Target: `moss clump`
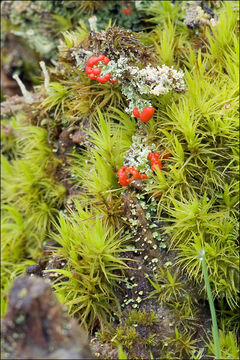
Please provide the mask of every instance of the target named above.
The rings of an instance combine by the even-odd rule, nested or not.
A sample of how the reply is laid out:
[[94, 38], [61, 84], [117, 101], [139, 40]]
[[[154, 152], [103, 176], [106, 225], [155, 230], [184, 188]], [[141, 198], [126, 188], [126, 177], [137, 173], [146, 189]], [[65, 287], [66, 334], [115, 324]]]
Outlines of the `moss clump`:
[[[9, 126], [14, 125], [12, 129], [12, 134], [3, 136], [2, 147], [3, 152], [2, 159], [2, 236], [3, 242], [2, 251], [3, 259], [2, 263], [3, 279], [2, 285], [9, 287], [16, 275], [25, 271], [25, 267], [34, 263], [38, 258], [42, 252], [44, 243], [47, 239], [52, 226], [52, 221], [57, 215], [64, 201], [66, 190], [63, 184], [59, 183], [56, 179], [56, 172], [60, 162], [54, 155], [50, 146], [47, 140], [47, 130], [36, 126], [26, 125], [26, 119], [23, 115], [11, 119]], [[11, 136], [12, 147], [9, 147], [10, 138]]]
[[[47, 269], [57, 274], [53, 284], [59, 297], [89, 330], [97, 353], [104, 358], [116, 352], [121, 345], [129, 358], [161, 357], [165, 358], [200, 357], [212, 352], [211, 326], [204, 280], [199, 255], [201, 249], [205, 250], [209, 278], [217, 312], [224, 355], [235, 354], [236, 326], [235, 322], [239, 298], [239, 268], [237, 235], [238, 175], [238, 91], [237, 28], [238, 14], [232, 2], [222, 2], [217, 9], [214, 4], [208, 4], [214, 14], [215, 24], [204, 24], [200, 21], [194, 29], [188, 29], [184, 22], [186, 10], [181, 2], [159, 2], [143, 10], [152, 17], [152, 29], [143, 35], [111, 26], [102, 31], [90, 31], [82, 24], [76, 32], [66, 32], [60, 45], [58, 59], [48, 71], [42, 66], [45, 83], [37, 87], [31, 103], [26, 107], [29, 123], [22, 119], [17, 126], [12, 119], [5, 119], [14, 129], [14, 139], [5, 134], [4, 157], [5, 177], [3, 183], [4, 193], [5, 230], [10, 233], [4, 245], [15, 259], [10, 258], [9, 273], [17, 257], [22, 270], [26, 258], [31, 261], [37, 257], [36, 253], [50, 236], [54, 241], [48, 261], [56, 257], [63, 261], [64, 269]], [[185, 91], [177, 94], [169, 90], [162, 95], [150, 94], [155, 113], [149, 122], [144, 123], [125, 113], [126, 101], [120, 85], [130, 84], [146, 95], [131, 78], [115, 84], [100, 84], [88, 78], [84, 70], [88, 59], [101, 53], [116, 61], [123, 55], [127, 58], [129, 67], [137, 67], [138, 71], [165, 63], [174, 67], [169, 72], [184, 70]], [[124, 165], [148, 172], [148, 179], [132, 181], [128, 187], [119, 186], [117, 170]], [[162, 168], [152, 170], [148, 157], [149, 150], [160, 153]], [[231, 344], [230, 349], [225, 346], [228, 339]], [[59, 182], [65, 185], [66, 191]]]
[[157, 318], [156, 319], [156, 315], [153, 311], [149, 313], [146, 312], [146, 310], [141, 311], [139, 310], [132, 310], [128, 315], [126, 321], [126, 325], [129, 326], [136, 324], [140, 325], [151, 326], [156, 322]]
[[56, 230], [59, 235], [55, 235], [55, 240], [62, 246], [54, 253], [61, 258], [67, 260], [67, 267], [63, 270], [56, 270], [56, 272], [63, 275], [62, 278], [68, 277], [67, 281], [60, 282], [60, 278], [56, 284], [56, 288], [68, 306], [71, 313], [80, 318], [82, 324], [86, 324], [91, 328], [99, 324], [102, 328], [107, 319], [107, 315], [111, 315], [112, 311], [119, 312], [119, 304], [115, 293], [116, 283], [121, 278], [121, 274], [125, 266], [124, 259], [117, 255], [123, 249], [124, 237], [120, 240], [111, 227], [107, 226], [101, 219], [101, 213], [95, 213], [93, 209], [89, 211], [84, 210], [79, 203], [75, 203], [76, 211], [70, 211], [69, 218], [62, 214], [59, 219], [59, 225], [56, 224]]

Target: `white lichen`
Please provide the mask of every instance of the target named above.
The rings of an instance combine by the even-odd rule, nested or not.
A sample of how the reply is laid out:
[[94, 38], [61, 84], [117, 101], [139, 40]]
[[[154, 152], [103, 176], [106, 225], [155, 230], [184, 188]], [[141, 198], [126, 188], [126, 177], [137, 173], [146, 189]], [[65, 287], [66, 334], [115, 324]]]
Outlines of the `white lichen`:
[[97, 26], [97, 18], [94, 14], [93, 16], [89, 17], [88, 20], [90, 27], [91, 31], [96, 31], [96, 32], [98, 31]]
[[44, 75], [44, 86], [48, 94], [50, 94], [50, 90], [49, 85], [50, 80], [48, 72], [44, 61], [40, 61], [40, 63], [39, 63]]
[[32, 95], [26, 88], [24, 84], [19, 77], [18, 74], [15, 74], [12, 76], [13, 78], [18, 84], [21, 90], [23, 96], [27, 103], [31, 104], [33, 103], [33, 99]]
[[148, 175], [149, 176], [151, 176], [152, 172], [148, 158], [148, 154], [151, 152], [155, 151], [155, 146], [154, 144], [148, 145], [147, 146], [145, 137], [137, 136], [136, 135], [132, 137], [132, 144], [130, 148], [126, 154], [124, 160], [123, 165], [128, 167], [137, 169], [140, 173], [144, 173]]
[[[148, 65], [147, 67], [140, 70], [137, 66], [133, 66], [129, 64], [129, 59], [122, 56], [116, 61], [111, 61], [106, 65], [102, 62], [98, 63], [101, 68], [101, 76], [111, 72], [113, 79], [119, 78], [119, 81], [123, 81], [122, 92], [129, 102], [129, 106], [124, 110], [133, 116], [132, 111], [136, 106], [141, 113], [144, 107], [152, 106], [150, 99], [145, 99], [144, 96], [154, 95], [158, 96], [166, 94], [170, 91], [182, 92], [186, 86], [183, 79], [184, 75], [182, 70], [178, 71], [165, 65], [154, 67]], [[129, 81], [124, 80], [127, 75]]]

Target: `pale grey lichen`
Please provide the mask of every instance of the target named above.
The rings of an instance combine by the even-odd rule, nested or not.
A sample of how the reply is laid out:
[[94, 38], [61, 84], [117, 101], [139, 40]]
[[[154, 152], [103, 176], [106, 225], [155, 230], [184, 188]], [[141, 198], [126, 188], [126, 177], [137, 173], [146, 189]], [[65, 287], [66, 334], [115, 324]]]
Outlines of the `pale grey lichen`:
[[88, 20], [90, 27], [91, 31], [96, 31], [96, 32], [98, 31], [97, 24], [97, 19], [96, 15], [94, 15], [90, 17], [89, 16]]
[[[133, 116], [132, 112], [136, 106], [141, 113], [143, 108], [148, 106], [152, 106], [150, 99], [146, 99], [142, 96], [147, 96], [154, 95], [158, 96], [166, 94], [170, 91], [182, 92], [186, 86], [183, 79], [184, 75], [182, 70], [178, 71], [165, 65], [154, 67], [150, 65], [140, 70], [137, 66], [133, 66], [129, 64], [129, 59], [122, 56], [116, 61], [111, 61], [106, 65], [102, 62], [98, 63], [102, 70], [101, 76], [111, 72], [113, 80], [117, 78], [124, 83], [121, 90], [123, 94], [127, 99], [130, 105], [124, 110]], [[130, 80], [126, 82], [126, 76]]]
[[139, 71], [139, 76], [142, 81], [150, 87], [149, 93], [157, 96], [166, 94], [172, 90], [179, 92], [184, 91], [185, 85], [183, 78], [184, 74], [182, 70], [178, 71], [173, 68], [173, 65], [171, 68], [165, 65], [159, 66], [156, 68], [148, 65], [147, 67]]
[[148, 154], [151, 152], [155, 151], [155, 146], [154, 144], [148, 145], [146, 144], [146, 140], [144, 137], [138, 136], [133, 136], [132, 139], [132, 144], [130, 148], [126, 154], [124, 160], [123, 165], [128, 167], [137, 169], [140, 173], [144, 173], [148, 175], [149, 176], [151, 176], [152, 172], [148, 158]]

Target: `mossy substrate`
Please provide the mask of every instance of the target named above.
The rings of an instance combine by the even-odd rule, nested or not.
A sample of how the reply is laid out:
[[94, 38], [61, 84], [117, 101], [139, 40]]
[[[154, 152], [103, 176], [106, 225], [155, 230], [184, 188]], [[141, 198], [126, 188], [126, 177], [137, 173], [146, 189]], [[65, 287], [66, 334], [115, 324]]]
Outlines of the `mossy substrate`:
[[[42, 82], [31, 92], [25, 91], [25, 97], [9, 97], [2, 106], [2, 314], [6, 311], [8, 294], [14, 280], [23, 273], [46, 278], [52, 285], [60, 302], [67, 305], [70, 315], [76, 318], [89, 334], [89, 340], [97, 357], [110, 359], [125, 356], [130, 359], [160, 358], [165, 359], [207, 359], [216, 355], [211, 328], [211, 318], [200, 258], [201, 249], [205, 250], [206, 263], [218, 321], [221, 358], [238, 359], [237, 343], [239, 327], [238, 310], [239, 303], [238, 210], [239, 199], [238, 114], [238, 8], [233, 1], [176, 2], [162, 1], [122, 2], [123, 8], [131, 9], [131, 14], [124, 14], [117, 1], [110, 1], [107, 10], [98, 6], [97, 2], [87, 2], [77, 9], [82, 17], [96, 15], [99, 21], [106, 11], [118, 14], [120, 27], [110, 25], [104, 31], [101, 27], [92, 31], [82, 23], [77, 30], [65, 32], [59, 41], [59, 47], [53, 64], [45, 69], [42, 64]], [[117, 83], [101, 84], [87, 77], [85, 69], [88, 58], [102, 54], [116, 62], [121, 56], [129, 60], [128, 67], [167, 66], [184, 72], [185, 90], [178, 93], [170, 91], [164, 95], [143, 95], [144, 100], [150, 100], [155, 111], [151, 121], [144, 123], [127, 113], [128, 99], [122, 93], [135, 82], [128, 70]], [[148, 172], [148, 179], [133, 180], [128, 186], [121, 186], [116, 171], [126, 163], [142, 164], [138, 170]], [[143, 155], [146, 147], [162, 155], [162, 170], [152, 171], [150, 162]], [[124, 29], [121, 21], [128, 18]], [[53, 2], [47, 1], [49, 12]]]

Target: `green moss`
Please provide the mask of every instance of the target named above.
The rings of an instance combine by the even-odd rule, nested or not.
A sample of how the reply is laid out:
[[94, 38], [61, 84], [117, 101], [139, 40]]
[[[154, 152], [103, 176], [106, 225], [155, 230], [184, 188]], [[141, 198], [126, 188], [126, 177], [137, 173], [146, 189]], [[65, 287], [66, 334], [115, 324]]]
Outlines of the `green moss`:
[[2, 120], [1, 137], [1, 146], [2, 154], [6, 155], [8, 159], [11, 159], [16, 157], [16, 134], [17, 118], [13, 117], [7, 121]]
[[[220, 352], [220, 358], [225, 359], [235, 359], [239, 358], [239, 348], [237, 344], [237, 340], [235, 334], [232, 332], [227, 332], [223, 330], [220, 329], [219, 332]], [[208, 354], [211, 355], [211, 356], [215, 354], [214, 343], [214, 342], [210, 340], [208, 346]]]
[[162, 348], [164, 355], [165, 353], [168, 359], [168, 356], [173, 356], [179, 358], [188, 357], [192, 355], [195, 351], [197, 345], [196, 344], [198, 340], [193, 338], [193, 335], [190, 334], [185, 331], [180, 331], [176, 326], [175, 329], [175, 336], [170, 338], [166, 338], [163, 342], [163, 344]]
[[160, 268], [156, 274], [155, 275], [156, 282], [153, 282], [153, 281], [149, 279], [155, 290], [152, 292], [150, 296], [152, 296], [157, 295], [160, 302], [168, 302], [166, 303], [174, 302], [178, 300], [180, 302], [181, 297], [186, 295], [185, 294], [185, 287], [183, 282], [179, 279], [177, 279], [178, 273], [177, 275], [177, 271], [174, 275], [170, 274], [172, 273], [167, 269]]
[[138, 335], [135, 328], [131, 327], [127, 327], [129, 328], [121, 329], [117, 329], [116, 334], [114, 340], [115, 343], [119, 343], [118, 342], [128, 349], [129, 349], [132, 347], [133, 343], [137, 339]]
[[[8, 288], [17, 274], [22, 274], [25, 270], [26, 266], [34, 263], [31, 259], [37, 260], [42, 253], [43, 244], [46, 240], [52, 225], [53, 220], [59, 212], [59, 207], [62, 206], [66, 190], [62, 184], [56, 182], [54, 172], [59, 164], [59, 160], [53, 155], [52, 150], [47, 141], [47, 133], [44, 129], [33, 126], [24, 126], [25, 118], [20, 116], [14, 127], [14, 146], [8, 149], [7, 145], [3, 147], [5, 155], [2, 155], [2, 207], [3, 211], [2, 222], [2, 237], [3, 241], [2, 252], [3, 260], [2, 264], [3, 278], [7, 283]], [[3, 144], [8, 144], [9, 139], [3, 138]], [[10, 127], [15, 119], [11, 119]], [[6, 282], [2, 282], [3, 288]]]
[[149, 326], [152, 326], [157, 320], [157, 318], [154, 312], [147, 313], [146, 310], [132, 310], [128, 315], [125, 323], [126, 323], [127, 326], [131, 326], [134, 324]]
[[[55, 255], [60, 257], [68, 262], [65, 270], [56, 270], [56, 272], [63, 275], [58, 281], [55, 286], [60, 295], [63, 295], [71, 313], [76, 315], [81, 319], [81, 323], [92, 328], [97, 320], [102, 328], [114, 309], [117, 314], [119, 311], [119, 306], [115, 291], [116, 287], [116, 283], [121, 277], [121, 272], [125, 268], [124, 259], [117, 254], [124, 249], [122, 247], [126, 239], [118, 239], [118, 233], [114, 234], [113, 228], [105, 225], [101, 219], [101, 214], [85, 210], [76, 201], [75, 206], [77, 211], [70, 211], [70, 215], [69, 219], [66, 215], [61, 215], [56, 224], [56, 233], [53, 238], [62, 246], [55, 251]], [[67, 281], [59, 281], [66, 276], [70, 279]]]
[[[214, 352], [211, 338], [204, 346], [198, 324], [205, 324], [207, 333], [210, 316], [203, 304], [207, 300], [199, 255], [200, 249], [205, 248], [209, 278], [217, 312], [223, 357], [236, 357], [236, 317], [239, 289], [238, 247], [237, 238], [238, 175], [239, 169], [238, 146], [238, 54], [239, 50], [237, 29], [238, 15], [233, 2], [222, 2], [217, 10], [211, 1], [206, 5], [218, 16], [215, 26], [197, 24], [191, 31], [184, 24], [185, 10], [183, 2], [157, 1], [140, 4], [144, 14], [152, 17], [152, 27], [144, 36], [110, 27], [99, 35], [93, 35], [82, 21], [78, 31], [66, 31], [60, 44], [58, 61], [48, 70], [51, 82], [34, 89], [41, 97], [40, 101], [29, 105], [27, 119], [18, 115], [4, 121], [4, 126], [10, 125], [13, 132], [2, 132], [3, 204], [3, 217], [4, 291], [8, 291], [9, 283], [29, 264], [40, 257], [43, 245], [50, 238], [59, 244], [53, 248], [52, 255], [60, 257], [66, 265], [61, 269], [49, 270], [58, 273], [53, 284], [60, 299], [69, 306], [70, 313], [78, 318], [92, 333], [101, 328], [100, 341], [108, 347], [115, 350], [121, 343], [129, 358], [145, 358], [151, 355], [166, 358], [202, 358], [209, 347], [209, 355]], [[168, 64], [184, 70], [186, 86], [185, 93], [150, 97], [156, 112], [151, 120], [144, 124], [125, 114], [126, 101], [121, 92], [121, 84], [99, 84], [88, 79], [84, 71], [88, 57], [103, 53], [115, 60], [121, 55], [128, 57], [131, 64], [140, 66]], [[124, 163], [134, 139], [133, 135], [146, 140], [146, 144], [162, 154], [171, 153], [171, 157], [162, 160], [162, 169], [152, 172], [149, 161], [145, 158], [144, 166], [149, 167], [149, 179], [126, 188], [119, 185], [117, 171]], [[136, 278], [136, 268], [149, 278], [148, 285], [151, 289], [146, 297], [141, 298], [140, 309], [120, 311], [125, 295], [134, 294], [133, 285], [123, 281], [124, 271]], [[70, 133], [67, 150], [60, 146], [56, 157], [53, 150], [62, 140], [61, 135], [64, 130]], [[135, 247], [144, 230], [149, 231], [149, 242], [140, 250]], [[85, 2], [80, 9], [80, 13], [89, 13], [100, 7], [94, 2]], [[74, 131], [84, 131], [85, 141], [75, 144], [71, 143]], [[55, 18], [65, 30], [70, 26], [67, 19]], [[122, 203], [126, 193], [140, 203]], [[167, 315], [164, 323], [155, 307], [163, 309]], [[107, 5], [107, 14], [113, 12], [115, 4]], [[58, 178], [68, 182], [68, 192]], [[135, 268], [131, 265], [136, 260], [143, 263]], [[152, 258], [154, 268], [146, 262]], [[128, 232], [128, 247], [124, 246]], [[137, 287], [144, 279], [137, 279]], [[129, 22], [134, 22], [135, 12]]]

